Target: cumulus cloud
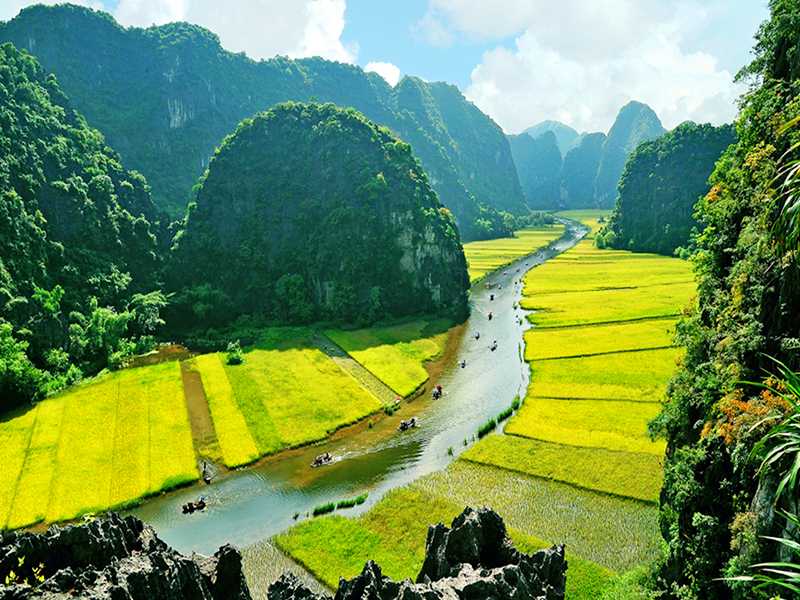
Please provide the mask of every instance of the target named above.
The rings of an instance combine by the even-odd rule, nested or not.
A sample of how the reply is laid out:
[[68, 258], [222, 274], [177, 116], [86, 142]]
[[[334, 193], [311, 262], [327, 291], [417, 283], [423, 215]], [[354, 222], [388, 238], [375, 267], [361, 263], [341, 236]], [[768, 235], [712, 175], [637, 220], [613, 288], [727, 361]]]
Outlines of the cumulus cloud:
[[[332, 60], [354, 63], [359, 49], [355, 47], [346, 47], [340, 39], [345, 25], [346, 0], [238, 0], [234, 3], [222, 3], [218, 0], [119, 0], [112, 13], [122, 25], [143, 27], [177, 21], [186, 21], [206, 27], [218, 34], [224, 47], [235, 52], [241, 51], [256, 59], [283, 54], [293, 57], [320, 56]], [[0, 0], [0, 18], [11, 18], [24, 6], [38, 2], [33, 0]], [[77, 3], [102, 8], [100, 0], [77, 0]], [[47, 4], [54, 4], [57, 0], [47, 0]]]
[[730, 121], [736, 113], [735, 100], [740, 91], [733, 83], [732, 73], [720, 67], [714, 55], [686, 46], [686, 38], [707, 24], [713, 10], [719, 10], [719, 2], [694, 0], [600, 0], [590, 3], [579, 0], [497, 0], [491, 4], [475, 0], [430, 0], [425, 19], [434, 21], [450, 36], [460, 35], [469, 40], [485, 42], [513, 37], [513, 43], [503, 43], [485, 52], [480, 63], [473, 69], [466, 96], [508, 131], [516, 132], [544, 119], [559, 119], [580, 130], [608, 130], [620, 106], [633, 99], [648, 103], [659, 115], [667, 128], [688, 119], [718, 123]]
[[401, 74], [400, 69], [394, 64], [387, 62], [381, 62], [378, 61], [374, 62], [369, 62], [364, 68], [365, 71], [370, 72], [374, 72], [382, 77], [393, 87], [399, 82]]

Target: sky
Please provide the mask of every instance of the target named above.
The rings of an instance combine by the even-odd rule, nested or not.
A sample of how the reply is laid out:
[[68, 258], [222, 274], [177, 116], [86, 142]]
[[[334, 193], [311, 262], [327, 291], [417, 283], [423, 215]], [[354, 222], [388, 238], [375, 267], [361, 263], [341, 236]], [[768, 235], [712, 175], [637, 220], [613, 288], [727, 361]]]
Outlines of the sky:
[[[545, 119], [561, 120], [579, 131], [607, 131], [620, 107], [632, 99], [650, 104], [668, 129], [686, 120], [719, 124], [733, 120], [742, 86], [733, 82], [736, 72], [749, 61], [753, 35], [768, 13], [766, 0], [224, 0], [72, 0], [111, 13], [125, 26], [146, 26], [183, 19], [206, 27], [218, 34], [224, 47], [259, 59], [281, 54], [293, 57], [315, 56], [351, 63], [376, 72], [394, 85], [403, 74], [452, 83], [508, 133], [517, 133]], [[0, 0], [0, 21], [11, 18], [31, 0]]]

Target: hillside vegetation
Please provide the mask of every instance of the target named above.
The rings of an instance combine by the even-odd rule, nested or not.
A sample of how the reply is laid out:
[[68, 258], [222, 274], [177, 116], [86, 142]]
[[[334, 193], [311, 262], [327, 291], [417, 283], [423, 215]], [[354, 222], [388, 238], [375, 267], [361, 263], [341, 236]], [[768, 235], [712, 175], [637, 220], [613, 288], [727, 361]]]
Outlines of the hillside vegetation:
[[691, 230], [698, 225], [693, 217], [694, 207], [699, 198], [707, 193], [709, 188], [708, 179], [717, 161], [726, 148], [735, 141], [734, 127], [728, 125], [717, 127], [686, 122], [655, 140], [642, 143], [629, 158], [620, 182], [616, 208], [601, 239], [601, 243], [610, 247], [643, 252], [654, 252], [671, 255], [677, 248], [689, 244]]
[[[442, 207], [409, 147], [353, 110], [327, 105], [285, 103], [245, 121], [222, 144], [197, 188], [196, 199], [175, 239], [169, 271], [170, 284], [181, 291], [172, 318], [176, 326], [213, 313], [226, 322], [243, 314], [271, 316], [283, 321], [300, 323], [323, 319], [368, 323], [390, 316], [432, 313], [461, 317], [466, 314], [468, 281], [466, 265], [457, 230], [449, 210]], [[215, 295], [215, 306], [197, 315], [197, 295], [209, 296], [209, 286]]]
[[[796, 165], [800, 132], [796, 125], [800, 112], [800, 70], [798, 60], [800, 41], [800, 7], [797, 2], [771, 0], [771, 16], [757, 33], [753, 61], [739, 76], [751, 85], [736, 122], [737, 142], [725, 151], [712, 174], [710, 191], [698, 204], [694, 215], [704, 229], [698, 238], [694, 264], [699, 291], [696, 305], [678, 326], [680, 343], [688, 348], [682, 367], [670, 385], [667, 406], [653, 429], [666, 437], [668, 446], [660, 520], [667, 551], [659, 572], [661, 589], [671, 598], [765, 598], [789, 591], [773, 587], [756, 591], [748, 581], [723, 581], [724, 576], [753, 575], [750, 564], [792, 558], [765, 536], [786, 537], [797, 544], [797, 529], [788, 526], [778, 510], [797, 514], [797, 489], [795, 481], [778, 495], [776, 481], [796, 463], [796, 447], [784, 458], [779, 454], [758, 478], [757, 471], [768, 447], [759, 443], [763, 436], [791, 410], [785, 386], [774, 379], [772, 392], [743, 382], [760, 381], [778, 370], [772, 356], [796, 372], [800, 367], [800, 276], [795, 173], [786, 170]], [[781, 440], [791, 449], [792, 433]]]
[[203, 172], [216, 146], [245, 118], [286, 100], [328, 102], [357, 109], [375, 122], [388, 127], [415, 150], [443, 204], [452, 210], [466, 239], [486, 238], [509, 232], [496, 209], [525, 213], [526, 209], [507, 142], [500, 127], [465, 99], [455, 86], [406, 77], [393, 89], [379, 76], [354, 66], [314, 58], [297, 60], [280, 57], [257, 62], [224, 49], [213, 32], [184, 22], [144, 28], [122, 28], [110, 15], [71, 5], [37, 6], [24, 9], [16, 18], [0, 26], [0, 40], [9, 41], [35, 54], [44, 67], [55, 74], [77, 107], [102, 131], [127, 162], [148, 177], [156, 204], [174, 217], [183, 215], [192, 187]]
[[131, 353], [149, 348], [165, 298], [155, 290], [160, 263], [155, 212], [143, 176], [126, 170], [104, 140], [72, 106], [54, 78], [46, 73], [34, 58], [5, 43], [0, 48], [0, 144], [4, 148], [0, 158], [0, 412], [20, 402], [38, 398], [80, 378], [82, 372], [91, 374], [105, 367], [119, 364]]

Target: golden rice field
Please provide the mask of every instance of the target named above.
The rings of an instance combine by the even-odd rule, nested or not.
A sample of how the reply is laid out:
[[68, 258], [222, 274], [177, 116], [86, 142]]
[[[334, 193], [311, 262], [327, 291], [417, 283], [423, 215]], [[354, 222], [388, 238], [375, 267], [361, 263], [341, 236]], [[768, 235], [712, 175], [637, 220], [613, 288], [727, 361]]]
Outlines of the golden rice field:
[[601, 448], [618, 451], [653, 454], [662, 457], [666, 446], [663, 441], [652, 442], [643, 425], [656, 417], [660, 410], [660, 404], [653, 402], [629, 402], [610, 400], [576, 400], [566, 401], [562, 399], [533, 398], [525, 403], [517, 415], [505, 428], [505, 433], [559, 444]]
[[491, 272], [509, 264], [518, 259], [545, 247], [562, 236], [564, 232], [564, 226], [559, 223], [552, 225], [515, 231], [514, 237], [471, 242], [464, 244], [464, 251], [468, 264], [469, 279], [473, 283]]
[[645, 287], [634, 287], [621, 289], [571, 292], [559, 292], [544, 294], [526, 295], [520, 303], [523, 308], [535, 311], [529, 318], [537, 327], [558, 327], [597, 323], [607, 323], [668, 316], [678, 316], [682, 308], [695, 291], [694, 282], [677, 282]]
[[200, 372], [207, 395], [210, 389], [209, 406], [226, 465], [237, 466], [260, 456], [321, 440], [337, 429], [379, 411], [383, 407], [376, 397], [361, 387], [355, 379], [339, 368], [333, 360], [311, 343], [311, 330], [303, 328], [274, 328], [266, 331], [262, 340], [244, 353], [244, 362], [239, 365], [226, 365], [222, 355], [211, 355], [197, 358], [196, 366]]
[[[130, 505], [145, 497], [199, 478], [189, 407], [181, 371], [182, 367], [199, 374], [213, 427], [211, 434], [222, 462], [230, 468], [247, 464], [262, 456], [324, 439], [337, 429], [382, 410], [382, 403], [311, 341], [315, 332], [307, 328], [271, 328], [263, 331], [260, 341], [244, 352], [244, 364], [227, 366], [223, 353], [202, 354], [188, 360], [134, 368], [110, 373], [73, 387], [30, 408], [4, 417], [0, 424], [3, 467], [0, 471], [0, 529], [21, 527], [43, 521], [52, 522], [68, 520], [87, 513]], [[422, 363], [442, 352], [450, 325], [449, 321], [419, 321], [343, 334], [340, 338], [363, 355], [375, 371], [399, 387], [414, 388], [427, 377]]]
[[592, 239], [595, 233], [601, 229], [604, 224], [606, 219], [610, 216], [611, 211], [604, 209], [576, 209], [556, 212], [556, 216], [567, 218], [577, 221], [588, 227], [590, 231], [587, 236], [587, 239]]
[[574, 485], [580, 488], [655, 503], [658, 497], [663, 477], [662, 457], [651, 453], [637, 453], [609, 450], [604, 448], [557, 444], [508, 435], [489, 435], [461, 455], [462, 459], [477, 463], [495, 466], [521, 473]]
[[0, 471], [0, 528], [16, 528], [42, 521], [54, 522], [70, 519], [89, 512], [125, 505], [143, 497], [198, 478], [191, 432], [183, 392], [180, 368], [177, 362], [113, 373], [41, 402], [26, 412], [0, 422], [0, 445], [3, 449], [3, 467]]
[[[677, 361], [682, 357], [683, 351], [680, 347], [657, 350], [644, 350], [633, 352], [622, 352], [583, 357], [532, 361], [532, 382], [528, 391], [528, 397], [622, 400], [649, 402], [658, 402], [662, 399], [667, 383], [676, 369]], [[581, 336], [581, 329], [572, 330], [576, 336]]]
[[[592, 326], [582, 326], [578, 328], [533, 328], [525, 332], [525, 357], [528, 362], [532, 361], [643, 349], [654, 349], [672, 346], [674, 342], [676, 319], [655, 319], [653, 320], [639, 320]], [[576, 346], [576, 335], [580, 337], [580, 346]]]
[[357, 330], [326, 330], [325, 334], [365, 368], [396, 392], [399, 396], [406, 397], [413, 393], [428, 380], [428, 374], [424, 366], [425, 362], [436, 359], [444, 350], [449, 330], [452, 324], [449, 320], [440, 319], [435, 321], [416, 320], [385, 326], [379, 326]]

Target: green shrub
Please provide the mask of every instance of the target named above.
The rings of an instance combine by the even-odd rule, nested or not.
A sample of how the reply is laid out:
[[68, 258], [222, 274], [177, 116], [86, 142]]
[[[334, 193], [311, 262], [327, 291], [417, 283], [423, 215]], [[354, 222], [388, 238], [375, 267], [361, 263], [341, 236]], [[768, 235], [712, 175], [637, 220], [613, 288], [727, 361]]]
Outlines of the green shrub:
[[482, 438], [491, 432], [497, 427], [497, 423], [496, 419], [492, 418], [487, 421], [479, 427], [477, 432], [478, 438]]

